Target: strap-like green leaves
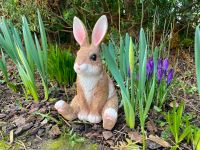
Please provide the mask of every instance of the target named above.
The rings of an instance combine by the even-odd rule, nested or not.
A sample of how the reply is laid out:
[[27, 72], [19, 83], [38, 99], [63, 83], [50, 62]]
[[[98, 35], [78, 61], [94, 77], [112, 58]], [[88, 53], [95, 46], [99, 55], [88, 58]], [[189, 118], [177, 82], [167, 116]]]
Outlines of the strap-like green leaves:
[[199, 95], [200, 97], [200, 30], [199, 26], [196, 27], [195, 36], [195, 58], [196, 72], [197, 82]]

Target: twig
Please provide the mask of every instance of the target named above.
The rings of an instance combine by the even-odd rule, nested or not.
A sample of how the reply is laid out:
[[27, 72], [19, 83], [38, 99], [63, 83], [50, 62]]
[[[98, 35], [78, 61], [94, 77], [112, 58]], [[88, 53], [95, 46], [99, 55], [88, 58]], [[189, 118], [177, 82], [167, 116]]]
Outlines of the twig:
[[123, 132], [121, 132], [126, 126], [125, 124], [120, 131], [117, 132], [121, 133], [119, 135], [115, 140], [115, 144], [116, 142], [117, 140], [118, 142], [118, 140], [121, 136]]
[[27, 150], [25, 145], [21, 140], [17, 140], [19, 141], [15, 142], [22, 146], [25, 150]]
[[62, 120], [70, 127], [72, 126], [67, 122], [69, 121], [66, 121], [63, 117]]
[[36, 137], [42, 141], [42, 138], [40, 136], [36, 135]]

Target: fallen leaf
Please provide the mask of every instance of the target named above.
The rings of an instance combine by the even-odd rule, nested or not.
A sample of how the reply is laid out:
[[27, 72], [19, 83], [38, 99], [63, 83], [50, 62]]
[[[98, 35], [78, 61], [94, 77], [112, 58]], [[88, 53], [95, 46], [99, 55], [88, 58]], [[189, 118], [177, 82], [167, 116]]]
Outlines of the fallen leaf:
[[105, 131], [102, 133], [105, 140], [106, 140], [110, 139], [113, 135], [114, 134], [110, 131]]
[[46, 119], [44, 119], [41, 123], [42, 126], [48, 123], [48, 120]]
[[134, 132], [130, 131], [129, 133], [128, 131], [128, 135], [130, 139], [137, 142], [142, 143], [142, 137], [138, 132]]
[[149, 120], [146, 124], [147, 129], [151, 132], [157, 132], [157, 129], [153, 121], [151, 120]]
[[6, 117], [6, 114], [0, 114], [0, 119], [4, 119], [2, 118]]
[[110, 146], [114, 146], [114, 144], [113, 140], [106, 140], [106, 144], [107, 142]]
[[29, 114], [31, 114], [37, 111], [38, 109], [36, 106], [35, 108], [31, 108], [29, 111]]
[[2, 127], [6, 125], [7, 123], [8, 122], [4, 122], [0, 121], [0, 127]]
[[53, 125], [55, 126], [52, 126], [51, 131], [50, 129], [49, 134], [53, 137], [55, 137], [61, 134], [61, 132], [58, 126], [57, 125]]
[[156, 150], [162, 147], [162, 146], [148, 139], [147, 138], [146, 144], [147, 148], [152, 150]]
[[10, 144], [12, 144], [14, 140], [14, 131], [12, 129], [10, 132]]
[[23, 129], [21, 126], [19, 126], [14, 133], [16, 136], [20, 135], [22, 133]]
[[96, 132], [93, 133], [91, 132], [87, 133], [86, 132], [86, 137], [90, 138], [94, 137], [98, 137], [100, 135]]
[[[174, 107], [174, 102], [172, 102], [174, 101], [170, 102], [169, 106], [172, 108]], [[175, 104], [176, 109], [179, 105], [176, 101]]]
[[151, 135], [149, 135], [149, 140], [150, 140], [162, 146], [163, 147], [171, 147], [171, 145], [167, 142], [156, 135], [157, 136]]
[[12, 122], [16, 124], [16, 126], [24, 125], [25, 123], [25, 118], [21, 116], [18, 117]]

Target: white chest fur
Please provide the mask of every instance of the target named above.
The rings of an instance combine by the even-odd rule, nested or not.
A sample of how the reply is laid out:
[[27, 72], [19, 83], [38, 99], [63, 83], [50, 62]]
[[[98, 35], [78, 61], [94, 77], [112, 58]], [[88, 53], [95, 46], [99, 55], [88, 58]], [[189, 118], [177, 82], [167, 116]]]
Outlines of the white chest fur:
[[102, 76], [95, 77], [91, 76], [79, 76], [80, 83], [84, 93], [85, 97], [88, 103], [91, 99], [93, 94], [93, 90], [94, 91], [96, 84], [97, 86], [97, 84], [99, 80]]
[[[79, 76], [79, 78], [80, 84], [83, 90], [85, 97], [88, 103], [89, 102], [91, 101], [94, 90], [100, 78], [101, 80], [102, 76], [103, 75], [101, 75], [97, 77], [87, 76]], [[115, 92], [114, 87], [112, 80], [109, 79], [109, 90], [108, 99], [112, 97], [113, 96]]]

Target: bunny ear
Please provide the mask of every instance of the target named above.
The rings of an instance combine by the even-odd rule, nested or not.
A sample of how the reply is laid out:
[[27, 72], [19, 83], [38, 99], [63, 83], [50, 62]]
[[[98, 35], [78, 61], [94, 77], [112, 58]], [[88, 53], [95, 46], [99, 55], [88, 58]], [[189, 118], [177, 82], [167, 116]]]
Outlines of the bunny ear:
[[98, 46], [103, 39], [107, 31], [108, 25], [107, 17], [104, 15], [100, 17], [96, 23], [93, 30], [92, 35], [92, 43], [94, 46]]
[[75, 16], [73, 20], [73, 32], [75, 39], [79, 44], [80, 46], [84, 46], [89, 44], [88, 39], [88, 35], [85, 27], [81, 20], [77, 17]]

